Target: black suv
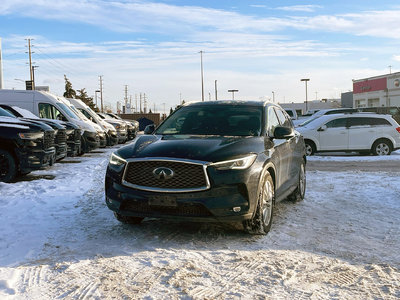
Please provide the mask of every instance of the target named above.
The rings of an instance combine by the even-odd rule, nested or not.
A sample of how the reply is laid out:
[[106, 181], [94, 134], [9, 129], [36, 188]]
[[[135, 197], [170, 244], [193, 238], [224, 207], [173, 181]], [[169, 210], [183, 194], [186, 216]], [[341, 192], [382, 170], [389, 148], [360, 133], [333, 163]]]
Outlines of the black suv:
[[55, 159], [54, 136], [54, 130], [49, 126], [44, 123], [23, 121], [13, 117], [8, 117], [7, 112], [0, 108], [0, 181], [10, 182], [17, 174], [26, 174], [33, 170], [40, 169], [52, 165]]
[[186, 104], [175, 111], [154, 131], [154, 127], [148, 126], [145, 131], [145, 135], [139, 136], [132, 144], [122, 147], [112, 154], [107, 170], [105, 182], [106, 203], [119, 221], [127, 223], [140, 223], [145, 217], [168, 218], [196, 221], [242, 221], [246, 231], [257, 234], [265, 234], [270, 230], [275, 202], [285, 199], [300, 200], [304, 197], [306, 180], [305, 173], [306, 156], [303, 138], [293, 127], [291, 119], [280, 106], [269, 103], [253, 101], [210, 101]]

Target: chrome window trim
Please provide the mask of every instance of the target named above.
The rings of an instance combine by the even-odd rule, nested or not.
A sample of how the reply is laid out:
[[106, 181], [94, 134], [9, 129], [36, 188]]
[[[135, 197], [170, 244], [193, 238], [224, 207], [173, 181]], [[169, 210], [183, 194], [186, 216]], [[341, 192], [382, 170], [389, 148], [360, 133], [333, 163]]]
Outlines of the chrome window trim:
[[[207, 167], [209, 164], [209, 162], [185, 159], [181, 159], [162, 157], [152, 157], [150, 158], [134, 158], [126, 159], [127, 163], [123, 173], [122, 180], [122, 185], [135, 189], [153, 192], [177, 193], [182, 193], [204, 191], [210, 189], [211, 186], [207, 172]], [[202, 165], [206, 181], [206, 186], [201, 187], [197, 188], [179, 189], [171, 189], [151, 187], [138, 185], [133, 184], [126, 181], [125, 178], [129, 163], [132, 162], [138, 162], [143, 161], [147, 162], [154, 161], [174, 162], [190, 164], [198, 165]]]

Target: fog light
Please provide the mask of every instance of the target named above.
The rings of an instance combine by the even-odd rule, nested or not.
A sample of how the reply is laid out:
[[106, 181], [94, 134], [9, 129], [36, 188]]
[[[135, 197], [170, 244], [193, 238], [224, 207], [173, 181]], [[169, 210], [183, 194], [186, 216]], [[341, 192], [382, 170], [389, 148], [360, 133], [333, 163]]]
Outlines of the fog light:
[[241, 207], [233, 207], [233, 211], [236, 212], [240, 212], [241, 211]]

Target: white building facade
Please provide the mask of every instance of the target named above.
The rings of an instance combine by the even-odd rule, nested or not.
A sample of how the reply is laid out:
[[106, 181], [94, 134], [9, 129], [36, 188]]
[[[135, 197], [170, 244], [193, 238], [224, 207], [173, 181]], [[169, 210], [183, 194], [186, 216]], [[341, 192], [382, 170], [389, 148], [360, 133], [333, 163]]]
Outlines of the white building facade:
[[400, 107], [400, 72], [389, 74], [363, 79], [353, 80], [353, 108], [364, 107], [394, 107], [392, 106]]

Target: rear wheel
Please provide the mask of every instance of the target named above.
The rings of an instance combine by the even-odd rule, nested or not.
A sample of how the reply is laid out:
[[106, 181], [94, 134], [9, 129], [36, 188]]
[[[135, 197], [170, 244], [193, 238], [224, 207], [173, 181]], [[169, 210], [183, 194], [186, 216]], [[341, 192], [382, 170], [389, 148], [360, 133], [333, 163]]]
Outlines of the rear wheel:
[[311, 156], [315, 154], [316, 150], [315, 144], [312, 142], [307, 140], [306, 142], [305, 140], [305, 152], [307, 156]]
[[127, 216], [122, 215], [115, 212], [114, 211], [114, 215], [117, 220], [123, 223], [128, 224], [140, 224], [144, 218], [139, 217]]
[[7, 182], [11, 181], [15, 176], [17, 172], [16, 167], [15, 159], [14, 158], [8, 151], [0, 149], [0, 181]]
[[299, 173], [298, 184], [296, 190], [290, 195], [289, 195], [288, 199], [295, 202], [301, 201], [304, 199], [306, 187], [306, 178], [305, 163], [303, 162], [300, 167]]
[[260, 180], [256, 211], [254, 213], [252, 219], [244, 221], [243, 225], [246, 231], [251, 234], [267, 234], [270, 230], [272, 222], [273, 217], [274, 203], [274, 196], [275, 198], [274, 189], [274, 184], [271, 175], [267, 172]]
[[391, 151], [392, 151], [392, 147], [391, 143], [387, 140], [383, 139], [379, 140], [377, 140], [373, 145], [371, 150], [374, 155], [382, 156], [386, 155], [390, 155]]

